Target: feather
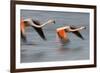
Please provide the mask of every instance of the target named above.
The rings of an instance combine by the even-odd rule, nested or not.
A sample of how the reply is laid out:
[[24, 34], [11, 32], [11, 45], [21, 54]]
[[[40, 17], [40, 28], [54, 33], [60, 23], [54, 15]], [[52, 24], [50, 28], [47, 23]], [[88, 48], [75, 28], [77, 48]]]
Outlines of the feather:
[[[42, 29], [42, 28], [33, 27], [34, 26], [32, 26], [44, 41], [45, 39], [46, 41], [46, 38]], [[39, 21], [35, 20], [32, 20], [33, 23], [37, 25], [41, 25]]]
[[[79, 31], [73, 31], [75, 32], [71, 32], [73, 33], [77, 36], [83, 40], [84, 40], [83, 36], [81, 35]], [[76, 27], [71, 26], [71, 29], [76, 29]]]

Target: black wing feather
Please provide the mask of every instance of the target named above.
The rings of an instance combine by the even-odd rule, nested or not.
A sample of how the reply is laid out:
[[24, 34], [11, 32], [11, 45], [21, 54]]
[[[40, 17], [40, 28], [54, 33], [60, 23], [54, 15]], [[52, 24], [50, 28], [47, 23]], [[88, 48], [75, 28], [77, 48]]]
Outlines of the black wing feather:
[[26, 36], [24, 36], [24, 35], [21, 31], [21, 37], [24, 42], [28, 41], [26, 40]]
[[[43, 40], [46, 40], [46, 38], [44, 34], [43, 29], [41, 28], [34, 27], [32, 26], [40, 36]], [[33, 23], [37, 25], [42, 25], [38, 22], [40, 21], [34, 20], [32, 20]]]
[[[83, 40], [84, 40], [83, 36], [81, 35], [79, 31], [73, 31], [75, 32], [71, 32], [73, 33], [77, 36]], [[76, 28], [71, 26], [71, 29], [76, 29]]]

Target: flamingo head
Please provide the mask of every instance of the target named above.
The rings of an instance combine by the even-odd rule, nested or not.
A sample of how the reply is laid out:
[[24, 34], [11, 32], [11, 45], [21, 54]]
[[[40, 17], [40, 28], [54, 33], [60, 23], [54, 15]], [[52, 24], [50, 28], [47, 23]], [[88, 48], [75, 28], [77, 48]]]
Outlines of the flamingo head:
[[54, 19], [51, 19], [48, 21], [55, 24], [56, 23]]

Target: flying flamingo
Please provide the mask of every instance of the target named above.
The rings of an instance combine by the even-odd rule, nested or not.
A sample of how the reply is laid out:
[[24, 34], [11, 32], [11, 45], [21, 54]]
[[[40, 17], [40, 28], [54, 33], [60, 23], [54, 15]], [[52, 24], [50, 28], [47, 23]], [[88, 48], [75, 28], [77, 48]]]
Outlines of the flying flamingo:
[[23, 19], [25, 20], [21, 19], [20, 27], [21, 25], [21, 38], [24, 39], [22, 40], [26, 42], [28, 40], [26, 40], [25, 27], [29, 26], [33, 27], [43, 40], [46, 40], [46, 38], [43, 32], [42, 27], [43, 27], [48, 24], [55, 23], [55, 20], [52, 19], [47, 21], [48, 22], [46, 22], [42, 24], [39, 24], [41, 23], [37, 20], [33, 20], [32, 18], [27, 18], [29, 19]]
[[87, 27], [80, 27], [78, 28], [74, 26], [64, 26], [66, 27], [61, 27], [56, 29], [57, 34], [63, 46], [67, 41], [68, 43], [69, 38], [68, 40], [68, 33], [71, 32], [75, 34], [77, 36], [83, 40], [84, 40], [83, 36], [81, 35], [79, 31], [86, 28]]

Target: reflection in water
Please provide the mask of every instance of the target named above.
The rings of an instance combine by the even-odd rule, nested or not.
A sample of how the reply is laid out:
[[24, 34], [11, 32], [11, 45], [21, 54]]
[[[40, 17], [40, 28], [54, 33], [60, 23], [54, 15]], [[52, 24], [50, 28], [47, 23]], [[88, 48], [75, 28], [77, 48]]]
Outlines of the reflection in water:
[[79, 46], [81, 47], [72, 48], [66, 47], [68, 46], [64, 47], [66, 46], [62, 46], [57, 50], [62, 53], [72, 51], [79, 51], [83, 49], [83, 47]]
[[[30, 62], [34, 61], [37, 62], [41, 61], [41, 60], [45, 54], [45, 52], [38, 52], [36, 53], [27, 54], [25, 53], [21, 54], [21, 55], [23, 59], [22, 58], [21, 62]], [[27, 50], [24, 50], [24, 52], [27, 52]]]
[[25, 42], [23, 42], [22, 40], [21, 45], [39, 45], [37, 43], [29, 41]]
[[36, 53], [34, 56], [37, 58], [41, 58], [44, 54], [44, 52], [38, 52], [40, 53]]

